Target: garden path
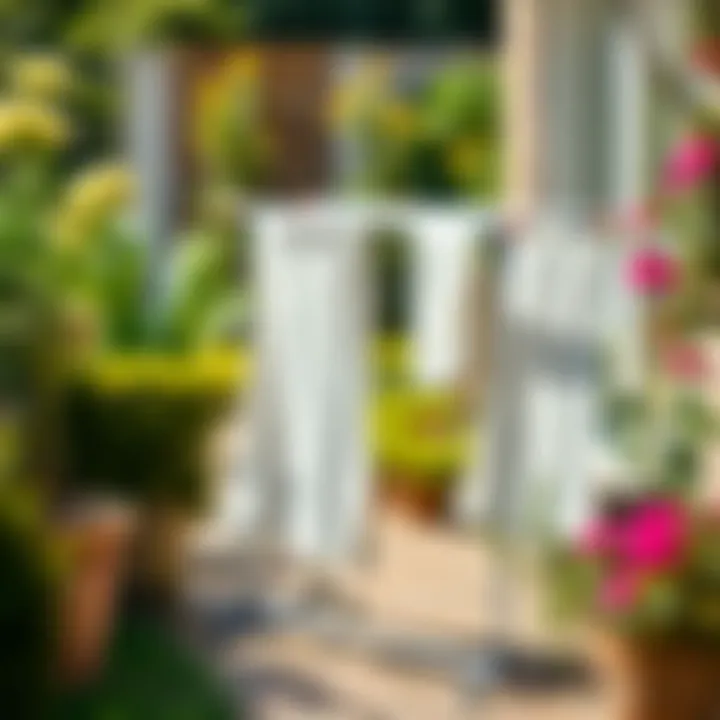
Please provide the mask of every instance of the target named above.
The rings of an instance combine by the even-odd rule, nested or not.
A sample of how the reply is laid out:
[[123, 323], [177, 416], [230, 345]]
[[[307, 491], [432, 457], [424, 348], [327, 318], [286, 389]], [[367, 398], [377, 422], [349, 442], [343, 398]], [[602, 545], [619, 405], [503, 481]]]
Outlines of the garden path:
[[[216, 656], [221, 673], [238, 689], [238, 696], [249, 700], [254, 716], [262, 720], [438, 720], [461, 718], [471, 720], [609, 720], [618, 715], [611, 709], [617, 697], [610, 689], [545, 697], [503, 695], [463, 713], [459, 712], [457, 687], [448, 681], [388, 667], [361, 656], [324, 647], [315, 640], [288, 635], [245, 637], [227, 642]], [[339, 584], [375, 622], [396, 632], [455, 634], [466, 639], [482, 632], [481, 599], [489, 568], [489, 555], [480, 544], [448, 528], [416, 525], [404, 518], [386, 511], [378, 512], [372, 528], [377, 551], [365, 566], [353, 568], [337, 576]], [[513, 631], [528, 642], [549, 640], [552, 634], [539, 622], [532, 591], [538, 586], [527, 578], [522, 581], [523, 604], [514, 611]], [[227, 592], [237, 592], [247, 573], [239, 569], [232, 580], [225, 571], [216, 581]], [[207, 591], [213, 585], [208, 563], [201, 562], [191, 577]]]

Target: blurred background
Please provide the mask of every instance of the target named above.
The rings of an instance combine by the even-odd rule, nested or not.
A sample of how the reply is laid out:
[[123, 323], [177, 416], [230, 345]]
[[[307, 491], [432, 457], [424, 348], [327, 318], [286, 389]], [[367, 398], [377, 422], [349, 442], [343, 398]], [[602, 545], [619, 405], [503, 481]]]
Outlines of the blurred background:
[[714, 716], [720, 708], [720, 533], [717, 424], [719, 353], [720, 13], [712, 0], [617, 0], [364, 0], [76, 0], [62, 4], [7, 0], [0, 5], [0, 691], [8, 719], [165, 720], [324, 718], [414, 720], [461, 717], [684, 720]]

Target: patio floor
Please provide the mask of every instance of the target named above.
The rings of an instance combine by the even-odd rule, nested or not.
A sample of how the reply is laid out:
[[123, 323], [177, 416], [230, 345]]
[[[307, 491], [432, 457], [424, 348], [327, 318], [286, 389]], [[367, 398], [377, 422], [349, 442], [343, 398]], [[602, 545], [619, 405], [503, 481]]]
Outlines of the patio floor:
[[[222, 649], [215, 648], [215, 659], [221, 671], [260, 720], [330, 719], [335, 720], [441, 720], [452, 718], [503, 720], [610, 720], [618, 714], [612, 710], [617, 699], [613, 683], [588, 691], [539, 696], [504, 694], [463, 708], [457, 683], [447, 678], [389, 667], [359, 653], [330, 647], [308, 637], [289, 633], [283, 635], [223, 638]], [[402, 633], [467, 638], [478, 636], [487, 626], [482, 616], [484, 584], [490, 570], [489, 554], [477, 543], [448, 528], [420, 526], [398, 515], [383, 512], [373, 522], [374, 556], [364, 565], [335, 574], [336, 585], [361, 608], [364, 620]], [[540, 622], [532, 590], [538, 585], [526, 578], [510, 596], [524, 599], [504, 614], [510, 628], [523, 642], [559, 645], [557, 635]], [[236, 572], [228, 573], [226, 563], [209, 563], [207, 548], [196, 556], [203, 559], [193, 566], [191, 589], [240, 595], [247, 576], [241, 560], [229, 562]], [[270, 581], [276, 583], [298, 582], [281, 572]]]

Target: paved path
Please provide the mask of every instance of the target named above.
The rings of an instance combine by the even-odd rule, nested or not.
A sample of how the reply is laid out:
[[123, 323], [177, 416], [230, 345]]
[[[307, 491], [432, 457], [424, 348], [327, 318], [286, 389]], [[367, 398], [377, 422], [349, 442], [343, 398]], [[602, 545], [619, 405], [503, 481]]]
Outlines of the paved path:
[[[226, 637], [216, 659], [222, 672], [243, 697], [250, 698], [255, 718], [262, 720], [442, 720], [459, 718], [497, 720], [609, 720], [616, 717], [608, 692], [557, 696], [550, 698], [503, 696], [462, 711], [457, 684], [442, 678], [388, 667], [360, 654], [332, 649], [306, 637], [287, 635], [236, 638]], [[386, 513], [379, 515], [374, 525], [375, 555], [364, 567], [355, 568], [337, 576], [338, 587], [362, 609], [363, 616], [387, 628], [416, 635], [428, 633], [469, 639], [483, 631], [482, 597], [489, 570], [489, 556], [479, 544], [447, 529], [418, 526], [400, 517]], [[196, 589], [234, 594], [251, 573], [239, 560], [230, 562], [235, 574], [202, 559], [192, 575]], [[531, 591], [538, 584], [525, 581], [519, 594], [524, 599], [506, 613], [514, 632], [528, 642], [547, 642], [551, 637], [539, 622]], [[299, 582], [282, 572], [262, 580], [268, 585]]]

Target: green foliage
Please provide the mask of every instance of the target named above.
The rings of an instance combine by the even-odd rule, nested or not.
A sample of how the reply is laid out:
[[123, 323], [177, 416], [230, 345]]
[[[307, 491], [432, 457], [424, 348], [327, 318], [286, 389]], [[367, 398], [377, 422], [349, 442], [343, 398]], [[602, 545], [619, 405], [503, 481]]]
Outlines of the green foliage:
[[67, 482], [70, 487], [107, 491], [144, 503], [166, 503], [193, 510], [202, 507], [208, 487], [207, 444], [208, 436], [228, 402], [235, 396], [240, 379], [240, 361], [236, 355], [201, 359], [185, 359], [154, 354], [149, 356], [106, 358], [80, 372], [69, 388], [66, 400]]
[[101, 319], [101, 331], [105, 346], [111, 348], [138, 348], [148, 341], [145, 288], [148, 280], [148, 252], [146, 244], [129, 234], [111, 229], [95, 239], [91, 246], [83, 249], [87, 284], [94, 304]]
[[244, 328], [245, 295], [236, 288], [237, 282], [233, 274], [223, 239], [210, 233], [196, 232], [174, 245], [158, 275], [153, 275], [148, 243], [117, 223], [100, 231], [67, 262], [66, 292], [70, 297], [81, 298], [89, 311], [101, 352], [115, 353], [153, 350], [160, 353], [184, 354], [236, 344]]
[[223, 333], [231, 334], [233, 328], [228, 326], [227, 313], [236, 312], [241, 321], [243, 307], [241, 298], [230, 293], [236, 279], [228, 272], [229, 260], [226, 249], [219, 240], [201, 232], [186, 239], [178, 245], [170, 259], [167, 283], [161, 297], [156, 331], [162, 344], [171, 348], [194, 348], [222, 338]]
[[484, 58], [446, 64], [440, 71], [408, 89], [395, 85], [392, 73], [371, 83], [369, 92], [367, 79], [360, 74], [357, 91], [351, 86], [340, 90], [348, 96], [349, 118], [344, 118], [361, 149], [364, 160], [359, 184], [373, 192], [447, 200], [494, 197], [500, 189], [501, 144], [501, 97], [497, 66]]
[[598, 578], [598, 571], [591, 563], [579, 562], [571, 549], [563, 545], [551, 544], [546, 548], [543, 558], [543, 569], [547, 587], [549, 591], [544, 597], [547, 612], [553, 621], [560, 623], [583, 616], [592, 605]]
[[66, 44], [103, 50], [129, 44], [141, 45], [152, 41], [179, 42], [241, 41], [246, 39], [299, 40], [317, 39], [336, 42], [340, 39], [405, 40], [445, 37], [455, 41], [459, 37], [492, 42], [497, 34], [497, 7], [491, 0], [455, 0], [432, 4], [395, 1], [391, 6], [382, 0], [371, 0], [362, 4], [345, 0], [317, 0], [312, 3], [299, 3], [293, 0], [132, 0], [123, 3], [119, 0], [3, 0], [0, 4], [0, 43], [13, 46], [23, 43], [39, 46]]
[[243, 720], [245, 712], [229, 694], [209, 673], [168, 631], [157, 623], [140, 617], [130, 617], [120, 623], [103, 676], [90, 687], [65, 692], [57, 699], [46, 720]]
[[695, 24], [698, 34], [702, 37], [709, 37], [716, 38], [720, 33], [720, 8], [714, 0], [694, 0], [695, 18]]
[[82, 12], [75, 13], [66, 24], [65, 38], [70, 46], [86, 51], [107, 52], [111, 50], [121, 50], [161, 42], [227, 40], [239, 37], [242, 29], [243, 17], [241, 6], [231, 0], [86, 0]]
[[377, 317], [380, 332], [384, 334], [394, 334], [407, 330], [410, 321], [408, 304], [411, 264], [411, 260], [406, 239], [397, 233], [388, 231], [379, 234], [373, 240], [372, 248], [373, 252], [371, 272], [376, 279]]
[[648, 394], [632, 393], [610, 393], [605, 400], [605, 432], [608, 439], [637, 469], [642, 478], [657, 490], [668, 490], [689, 495], [694, 491], [701, 466], [701, 459], [706, 443], [716, 435], [718, 427], [716, 418], [695, 388], [664, 387]]
[[35, 498], [28, 496], [27, 492], [9, 491], [5, 488], [0, 494], [0, 574], [3, 591], [0, 595], [0, 692], [3, 704], [3, 714], [9, 718], [26, 718], [30, 720], [45, 720], [51, 693], [51, 676], [53, 671], [56, 625], [56, 601], [58, 564], [51, 550], [51, 542], [46, 533], [42, 511]]
[[420, 484], [446, 485], [458, 475], [467, 460], [470, 446], [470, 426], [458, 397], [446, 391], [406, 389], [384, 392], [378, 400], [372, 420], [372, 434], [378, 465], [390, 476], [409, 478]]

